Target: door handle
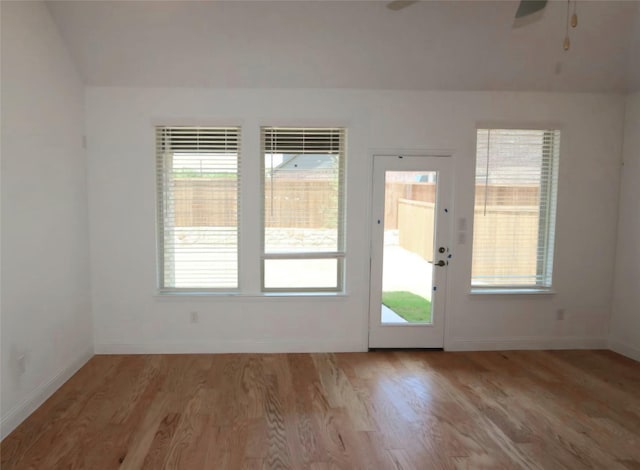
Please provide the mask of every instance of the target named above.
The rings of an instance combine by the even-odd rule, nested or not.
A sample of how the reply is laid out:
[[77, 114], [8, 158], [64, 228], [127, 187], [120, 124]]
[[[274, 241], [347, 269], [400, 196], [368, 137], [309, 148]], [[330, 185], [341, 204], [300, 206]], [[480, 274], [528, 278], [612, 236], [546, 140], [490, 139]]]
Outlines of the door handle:
[[442, 260], [437, 261], [439, 262], [433, 262], [433, 265], [436, 266], [442, 267], [446, 265], [446, 262]]

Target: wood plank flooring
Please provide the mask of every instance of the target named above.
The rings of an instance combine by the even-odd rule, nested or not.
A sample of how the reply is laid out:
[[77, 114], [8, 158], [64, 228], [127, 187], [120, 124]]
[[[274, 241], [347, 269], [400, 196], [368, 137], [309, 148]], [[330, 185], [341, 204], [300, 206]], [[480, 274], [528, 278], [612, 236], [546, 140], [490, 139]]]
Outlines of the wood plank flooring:
[[95, 356], [39, 409], [1, 443], [1, 469], [291, 469], [599, 469], [640, 469], [640, 364], [609, 351], [512, 351], [460, 353], [428, 352], [385, 352], [346, 354], [151, 355], [128, 356]]

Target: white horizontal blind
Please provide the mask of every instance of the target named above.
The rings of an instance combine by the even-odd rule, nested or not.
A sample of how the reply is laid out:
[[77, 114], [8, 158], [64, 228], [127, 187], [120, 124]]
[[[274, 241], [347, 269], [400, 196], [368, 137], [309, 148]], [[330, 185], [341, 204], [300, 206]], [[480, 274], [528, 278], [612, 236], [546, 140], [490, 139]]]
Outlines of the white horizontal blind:
[[206, 127], [162, 126], [156, 128], [156, 137], [158, 212], [159, 283], [160, 290], [233, 290], [238, 288], [238, 232], [240, 177], [239, 169], [240, 153], [240, 129], [236, 127]]
[[342, 289], [344, 249], [345, 170], [345, 128], [298, 128], [262, 127], [262, 133], [264, 198], [263, 203], [263, 290], [321, 290], [336, 291]]
[[559, 153], [560, 131], [554, 130], [478, 129], [477, 134], [477, 146], [472, 281], [473, 287], [551, 287], [556, 212], [558, 159]]

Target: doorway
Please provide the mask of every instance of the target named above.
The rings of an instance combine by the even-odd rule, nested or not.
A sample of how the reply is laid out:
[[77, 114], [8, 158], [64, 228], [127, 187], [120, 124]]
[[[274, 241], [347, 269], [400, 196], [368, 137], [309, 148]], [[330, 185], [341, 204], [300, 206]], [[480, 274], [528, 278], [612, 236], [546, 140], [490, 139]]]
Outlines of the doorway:
[[370, 289], [369, 348], [442, 348], [444, 344], [444, 328], [447, 272], [452, 256], [449, 246], [449, 228], [452, 212], [450, 201], [451, 187], [451, 161], [449, 157], [421, 156], [375, 156], [373, 168], [371, 272]]

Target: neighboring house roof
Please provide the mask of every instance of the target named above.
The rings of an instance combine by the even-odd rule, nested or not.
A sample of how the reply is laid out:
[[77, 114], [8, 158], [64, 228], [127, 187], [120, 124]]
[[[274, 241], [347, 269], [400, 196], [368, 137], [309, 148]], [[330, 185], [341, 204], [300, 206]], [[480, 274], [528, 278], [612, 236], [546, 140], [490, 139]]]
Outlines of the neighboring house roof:
[[296, 155], [285, 155], [283, 162], [274, 169], [274, 172], [286, 170], [294, 170], [298, 171], [305, 170], [332, 170], [336, 169], [336, 156], [328, 154], [298, 154]]
[[297, 154], [293, 155], [284, 155], [284, 160], [277, 166], [273, 170], [272, 176], [284, 178], [323, 180], [333, 179], [338, 176], [337, 156], [328, 154]]

